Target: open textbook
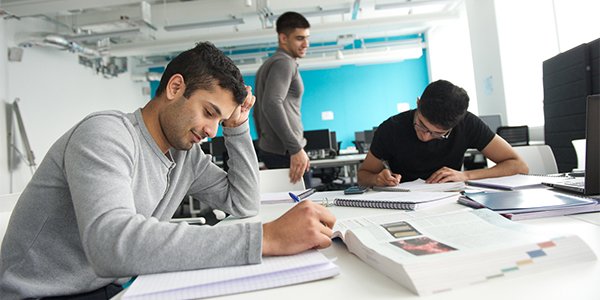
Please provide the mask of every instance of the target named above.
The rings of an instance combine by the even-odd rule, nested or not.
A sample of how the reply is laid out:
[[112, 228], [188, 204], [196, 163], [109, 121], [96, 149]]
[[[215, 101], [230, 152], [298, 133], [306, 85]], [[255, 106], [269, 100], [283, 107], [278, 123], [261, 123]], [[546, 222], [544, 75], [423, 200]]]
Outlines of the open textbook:
[[310, 250], [296, 255], [265, 257], [261, 264], [237, 266], [156, 274], [140, 275], [127, 290], [122, 299], [193, 299], [217, 296], [270, 288], [317, 280], [335, 276], [339, 274], [339, 268], [329, 260], [321, 253], [315, 250]]
[[408, 192], [446, 192], [461, 191], [465, 189], [465, 182], [456, 182], [434, 183], [426, 183], [426, 181], [422, 179], [418, 179], [413, 181], [401, 183], [395, 186], [377, 186], [373, 187], [373, 190], [378, 191], [385, 191]]
[[501, 277], [510, 277], [533, 273], [578, 262], [595, 260], [596, 256], [586, 243], [577, 236], [548, 236], [533, 232], [525, 225], [515, 223], [487, 209], [437, 214], [423, 212], [398, 212], [391, 214], [367, 217], [339, 220], [334, 227], [335, 235], [343, 240], [349, 250], [365, 262], [418, 295], [427, 295], [481, 283]]

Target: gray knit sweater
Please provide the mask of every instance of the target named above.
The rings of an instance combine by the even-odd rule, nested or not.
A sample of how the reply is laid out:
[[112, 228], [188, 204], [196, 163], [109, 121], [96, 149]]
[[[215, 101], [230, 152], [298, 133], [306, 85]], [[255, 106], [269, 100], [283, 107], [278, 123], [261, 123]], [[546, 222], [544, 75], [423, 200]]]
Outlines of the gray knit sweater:
[[259, 148], [265, 151], [282, 155], [289, 154], [295, 154], [305, 146], [306, 142], [303, 136], [303, 128], [300, 111], [304, 86], [298, 68], [297, 61], [283, 50], [279, 48], [272, 57], [266, 60], [257, 72], [255, 85], [256, 99], [254, 114], [256, 124], [259, 135]]
[[258, 166], [251, 139], [247, 122], [235, 128], [224, 128], [225, 143], [230, 157], [228, 174], [210, 162], [210, 158], [195, 144], [190, 151], [170, 151], [172, 162], [162, 153], [144, 125], [140, 109], [130, 115], [114, 111], [96, 113], [87, 117], [59, 139], [51, 148], [22, 194], [14, 210], [2, 245], [0, 267], [0, 299], [7, 299], [72, 294], [90, 291], [132, 275], [171, 271], [257, 263], [261, 263], [262, 227], [260, 223], [241, 224], [219, 227], [198, 226], [167, 222], [186, 195], [190, 194], [210, 207], [217, 208], [236, 216], [257, 215], [259, 204], [258, 179]]

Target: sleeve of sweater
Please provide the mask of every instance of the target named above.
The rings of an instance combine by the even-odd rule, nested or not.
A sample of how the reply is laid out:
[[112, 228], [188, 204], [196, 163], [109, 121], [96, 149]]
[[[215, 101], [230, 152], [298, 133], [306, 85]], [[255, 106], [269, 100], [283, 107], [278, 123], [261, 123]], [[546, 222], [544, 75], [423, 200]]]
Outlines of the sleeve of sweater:
[[[247, 121], [238, 127], [232, 128], [223, 127], [223, 133], [229, 158], [227, 162], [229, 169], [225, 172], [211, 163], [207, 165], [203, 163], [196, 169], [199, 173], [195, 175], [196, 180], [190, 189], [190, 194], [208, 204], [209, 207], [220, 209], [234, 216], [240, 217], [255, 216], [258, 212], [260, 201], [260, 197], [258, 177], [258, 161], [249, 131], [249, 122]], [[206, 180], [211, 177], [210, 181]]]
[[[160, 221], [153, 217], [147, 217], [136, 210], [133, 192], [131, 187], [137, 153], [135, 142], [130, 129], [121, 119], [112, 117], [96, 117], [83, 122], [73, 133], [65, 150], [65, 175], [68, 181], [73, 201], [81, 242], [87, 258], [98, 275], [102, 277], [122, 277], [153, 273], [257, 263], [261, 262], [262, 228], [261, 223], [249, 223], [218, 227], [188, 225], [186, 222], [177, 224]], [[156, 201], [160, 199], [149, 199], [143, 201]]]
[[284, 108], [284, 103], [290, 87], [292, 79], [296, 71], [296, 65], [292, 60], [278, 59], [273, 62], [265, 79], [265, 85], [260, 107], [264, 118], [272, 128], [276, 128], [275, 132], [282, 142], [285, 148], [290, 154], [294, 154], [302, 149], [301, 141], [297, 140], [291, 129], [290, 123]]

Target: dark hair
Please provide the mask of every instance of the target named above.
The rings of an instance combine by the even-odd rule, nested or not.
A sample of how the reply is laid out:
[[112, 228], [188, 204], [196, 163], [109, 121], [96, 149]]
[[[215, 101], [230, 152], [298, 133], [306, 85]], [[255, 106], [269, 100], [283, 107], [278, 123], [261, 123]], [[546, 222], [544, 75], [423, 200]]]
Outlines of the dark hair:
[[469, 97], [464, 89], [455, 85], [448, 81], [444, 80], [439, 80], [429, 84], [424, 91], [420, 99], [418, 106], [419, 112], [431, 123], [446, 129], [452, 128], [460, 122], [466, 114], [469, 103]]
[[198, 44], [193, 48], [181, 53], [169, 62], [163, 74], [159, 85], [156, 91], [157, 96], [161, 95], [165, 90], [168, 82], [173, 75], [178, 74], [183, 76], [186, 87], [184, 97], [188, 98], [197, 90], [212, 90], [216, 84], [225, 89], [231, 91], [235, 100], [239, 104], [243, 103], [247, 95], [242, 75], [231, 59], [223, 53], [210, 42], [203, 42]]
[[283, 33], [287, 35], [294, 31], [297, 27], [303, 29], [311, 27], [308, 21], [305, 17], [298, 13], [294, 12], [286, 12], [279, 16], [276, 22], [276, 29], [277, 33]]

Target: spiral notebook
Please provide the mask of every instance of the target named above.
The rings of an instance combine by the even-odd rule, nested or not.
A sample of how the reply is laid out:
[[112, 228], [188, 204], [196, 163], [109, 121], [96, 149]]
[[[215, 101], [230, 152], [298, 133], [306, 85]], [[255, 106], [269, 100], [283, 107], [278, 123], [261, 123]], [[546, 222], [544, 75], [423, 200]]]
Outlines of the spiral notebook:
[[364, 194], [354, 195], [346, 195], [340, 196], [334, 199], [334, 205], [339, 206], [361, 207], [370, 208], [397, 209], [406, 210], [414, 210], [441, 204], [448, 202], [456, 201], [458, 197], [459, 193], [451, 192], [408, 192], [404, 193], [392, 192], [369, 192]]

